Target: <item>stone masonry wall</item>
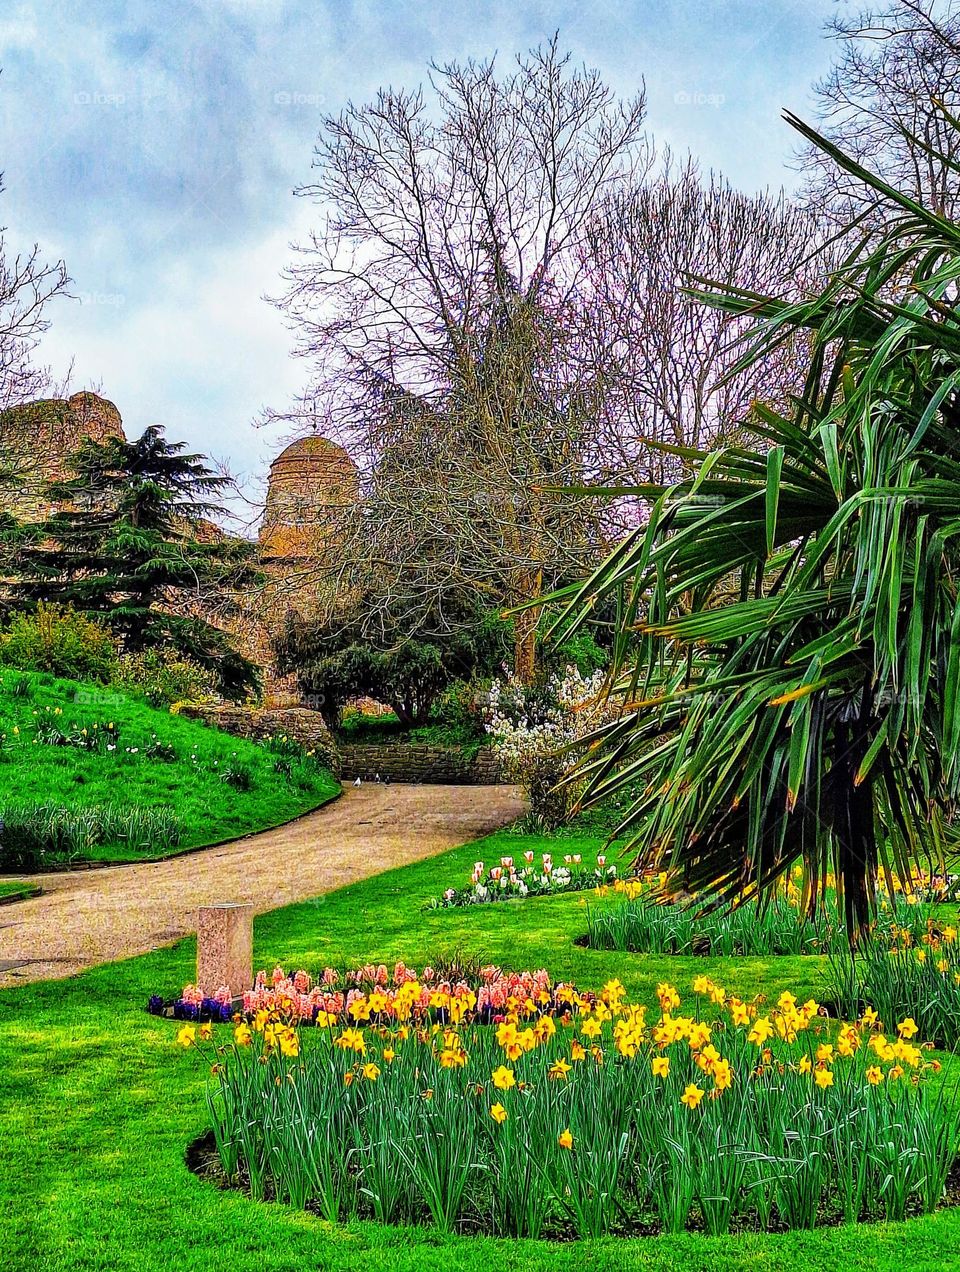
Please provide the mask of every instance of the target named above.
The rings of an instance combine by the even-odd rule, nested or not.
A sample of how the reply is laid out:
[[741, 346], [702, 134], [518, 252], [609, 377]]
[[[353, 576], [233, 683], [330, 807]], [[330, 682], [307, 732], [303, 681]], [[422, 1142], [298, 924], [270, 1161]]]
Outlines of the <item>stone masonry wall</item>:
[[196, 719], [234, 735], [247, 738], [263, 738], [275, 736], [287, 736], [308, 750], [334, 751], [335, 747], [331, 736], [318, 712], [307, 708], [254, 708], [239, 706], [188, 705], [181, 706], [179, 713], [186, 717]]
[[235, 736], [257, 738], [286, 735], [306, 748], [321, 753], [342, 781], [388, 781], [398, 783], [448, 784], [465, 785], [499, 784], [503, 778], [490, 748], [484, 747], [471, 759], [455, 748], [407, 743], [379, 744], [345, 744], [338, 746], [327, 730], [318, 712], [305, 708], [254, 708], [238, 706], [185, 705], [179, 709], [183, 716], [200, 720]]
[[460, 784], [465, 785], [496, 784], [503, 780], [490, 748], [482, 748], [473, 759], [453, 748], [407, 743], [393, 744], [344, 744], [339, 747], [341, 777], [344, 782], [360, 777], [363, 781], [376, 781], [378, 774], [381, 780], [402, 783]]

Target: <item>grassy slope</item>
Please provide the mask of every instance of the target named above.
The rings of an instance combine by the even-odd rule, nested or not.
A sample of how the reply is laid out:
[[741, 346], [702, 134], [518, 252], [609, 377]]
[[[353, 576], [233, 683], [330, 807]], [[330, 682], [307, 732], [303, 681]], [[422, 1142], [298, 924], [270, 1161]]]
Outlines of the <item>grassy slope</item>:
[[[0, 1258], [4, 1272], [141, 1269], [242, 1270], [323, 1268], [325, 1272], [512, 1272], [519, 1267], [552, 1272], [578, 1272], [583, 1266], [721, 1272], [737, 1269], [831, 1270], [948, 1268], [960, 1238], [960, 1209], [901, 1225], [876, 1225], [783, 1235], [712, 1239], [695, 1235], [563, 1245], [445, 1237], [427, 1229], [387, 1229], [365, 1222], [334, 1230], [309, 1215], [219, 1192], [190, 1175], [183, 1162], [184, 1145], [205, 1128], [204, 1077], [194, 1056], [174, 1048], [174, 1024], [147, 1016], [142, 1007], [150, 992], [172, 993], [193, 976], [194, 945], [186, 940], [172, 948], [65, 980], [0, 993]], [[582, 950], [570, 942], [582, 929], [581, 898], [572, 896], [422, 914], [420, 904], [469, 872], [473, 860], [547, 845], [503, 834], [341, 890], [320, 900], [264, 915], [256, 924], [257, 964], [306, 965], [404, 959], [419, 966], [428, 955], [460, 948], [515, 966], [548, 966], [553, 973], [591, 987], [619, 974], [634, 994], [652, 1002], [656, 981], [669, 977], [685, 989], [700, 970], [743, 994], [791, 989], [802, 998], [820, 989], [818, 959], [670, 959]]]
[[[323, 804], [340, 790], [330, 776], [313, 770], [301, 785], [274, 773], [275, 758], [255, 743], [232, 737], [197, 722], [180, 718], [109, 689], [0, 669], [0, 732], [7, 736], [0, 752], [0, 811], [6, 799], [61, 803], [76, 807], [108, 803], [146, 807], [171, 806], [181, 819], [186, 833], [176, 851], [212, 843], [276, 825]], [[51, 719], [65, 732], [73, 722], [80, 727], [114, 722], [121, 732], [117, 751], [102, 755], [70, 748], [32, 744], [38, 719], [59, 707], [63, 713]], [[219, 770], [234, 757], [252, 772], [253, 789], [240, 792], [221, 779]], [[175, 762], [151, 759], [144, 753], [154, 737], [175, 749]], [[99, 860], [122, 860], [137, 856], [128, 847], [104, 845], [92, 854]], [[30, 697], [12, 696], [11, 685], [28, 679]]]

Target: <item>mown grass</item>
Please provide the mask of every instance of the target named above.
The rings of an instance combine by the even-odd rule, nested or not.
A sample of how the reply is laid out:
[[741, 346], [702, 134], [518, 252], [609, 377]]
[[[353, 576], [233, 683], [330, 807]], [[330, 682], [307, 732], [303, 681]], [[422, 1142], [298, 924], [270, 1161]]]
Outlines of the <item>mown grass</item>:
[[[62, 805], [73, 810], [97, 807], [173, 810], [183, 829], [172, 853], [269, 828], [319, 806], [337, 794], [340, 788], [330, 775], [310, 762], [293, 766], [292, 773], [276, 773], [277, 756], [253, 742], [235, 738], [197, 722], [178, 717], [111, 689], [12, 670], [0, 670], [0, 814], [10, 805]], [[101, 729], [113, 724], [116, 730], [115, 749], [94, 751], [34, 741], [39, 729], [92, 729], [95, 724]], [[97, 860], [126, 860], [165, 854], [164, 846], [136, 848], [125, 842], [105, 842], [86, 854]], [[239, 789], [225, 778], [238, 768], [249, 778], [249, 789]], [[149, 752], [158, 743], [170, 750], [166, 759]]]
[[39, 893], [40, 889], [35, 885], [17, 882], [8, 882], [0, 881], [0, 903], [10, 902], [28, 898]]
[[[184, 1147], [208, 1125], [198, 1058], [173, 1046], [175, 1026], [142, 1011], [150, 992], [174, 993], [194, 975], [194, 942], [184, 941], [170, 948], [73, 978], [0, 993], [0, 1265], [11, 1272], [149, 1269], [322, 1269], [326, 1272], [514, 1272], [518, 1268], [575, 1272], [587, 1266], [605, 1269], [766, 1270], [928, 1269], [951, 1267], [960, 1234], [960, 1210], [947, 1210], [923, 1220], [786, 1234], [711, 1238], [696, 1235], [562, 1244], [445, 1236], [429, 1228], [386, 1229], [365, 1221], [334, 1229], [310, 1215], [221, 1192], [193, 1176], [184, 1165]], [[464, 910], [421, 912], [423, 903], [469, 871], [474, 859], [547, 848], [549, 842], [505, 833], [338, 891], [322, 899], [263, 915], [254, 927], [257, 964], [308, 967], [403, 958], [412, 965], [457, 949], [516, 967], [545, 965], [556, 975], [592, 987], [617, 974], [633, 995], [652, 1004], [657, 982], [668, 978], [684, 988], [702, 971], [744, 996], [790, 989], [802, 998], [823, 992], [819, 956], [729, 959], [630, 955], [579, 948], [571, 942], [585, 928], [580, 896], [563, 896]]]

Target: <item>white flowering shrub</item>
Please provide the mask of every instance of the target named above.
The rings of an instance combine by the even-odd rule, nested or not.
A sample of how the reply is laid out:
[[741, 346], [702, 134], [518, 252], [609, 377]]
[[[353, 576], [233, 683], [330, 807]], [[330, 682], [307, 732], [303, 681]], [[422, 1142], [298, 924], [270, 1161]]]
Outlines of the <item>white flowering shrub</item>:
[[537, 686], [524, 686], [514, 675], [492, 683], [484, 724], [504, 774], [523, 786], [529, 797], [532, 816], [546, 828], [554, 828], [565, 820], [579, 793], [579, 786], [571, 781], [559, 785], [583, 754], [582, 741], [601, 723], [617, 714], [617, 706], [604, 695], [605, 674], [601, 670], [585, 677], [571, 664], [562, 675], [553, 675]]

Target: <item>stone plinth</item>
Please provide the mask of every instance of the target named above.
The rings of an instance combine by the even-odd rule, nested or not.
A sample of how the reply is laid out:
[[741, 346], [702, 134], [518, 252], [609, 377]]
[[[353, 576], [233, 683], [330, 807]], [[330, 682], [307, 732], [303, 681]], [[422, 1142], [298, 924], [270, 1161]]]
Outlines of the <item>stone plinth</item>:
[[227, 986], [235, 997], [251, 988], [253, 979], [252, 940], [254, 910], [251, 904], [224, 903], [199, 908], [197, 947], [197, 985], [204, 994], [212, 995], [223, 986]]

